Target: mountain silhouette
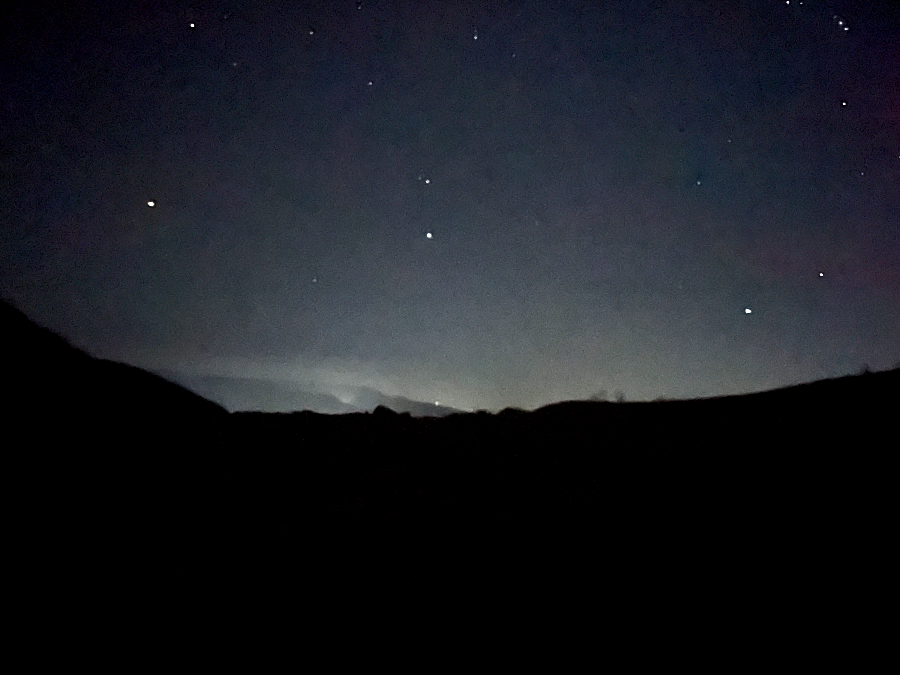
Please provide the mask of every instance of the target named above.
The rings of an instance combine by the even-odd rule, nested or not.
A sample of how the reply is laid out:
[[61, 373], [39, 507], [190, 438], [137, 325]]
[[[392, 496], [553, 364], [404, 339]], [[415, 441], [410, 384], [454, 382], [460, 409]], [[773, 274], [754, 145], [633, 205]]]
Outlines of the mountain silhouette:
[[[861, 631], [876, 629], [862, 617], [880, 616], [875, 604], [897, 568], [892, 540], [897, 454], [896, 411], [900, 402], [900, 369], [849, 376], [740, 396], [653, 402], [566, 401], [536, 409], [419, 416], [413, 402], [373, 394], [374, 411], [343, 414], [232, 412], [162, 377], [131, 366], [95, 359], [3, 303], [0, 314], [5, 373], [4, 454], [13, 517], [7, 541], [16, 577], [29, 592], [22, 608], [100, 606], [118, 617], [124, 599], [154, 621], [170, 621], [171, 607], [207, 589], [202, 601], [213, 608], [240, 595], [275, 598], [300, 585], [309, 607], [353, 606], [370, 593], [382, 592], [380, 603], [394, 603], [401, 588], [412, 599], [422, 576], [437, 579], [429, 589], [447, 601], [505, 591], [505, 603], [540, 593], [573, 598], [624, 617], [642, 607], [696, 608], [716, 616], [723, 612], [746, 623], [777, 625], [790, 635], [798, 623], [824, 634], [849, 615]], [[787, 599], [794, 609], [783, 616], [772, 611]]]
[[372, 388], [362, 387], [357, 390], [355, 405], [362, 410], [373, 411], [378, 407], [382, 407], [398, 413], [407, 413], [415, 417], [440, 417], [463, 412], [459, 410], [446, 405], [418, 401], [401, 396], [391, 396]]

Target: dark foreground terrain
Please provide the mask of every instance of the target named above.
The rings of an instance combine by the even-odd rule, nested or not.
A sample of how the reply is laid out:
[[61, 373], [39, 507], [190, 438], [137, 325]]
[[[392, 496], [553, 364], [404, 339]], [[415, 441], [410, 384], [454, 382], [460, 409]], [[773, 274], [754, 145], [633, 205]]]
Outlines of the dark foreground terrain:
[[368, 415], [229, 413], [185, 389], [136, 368], [92, 359], [4, 304], [2, 326], [6, 368], [3, 457], [8, 510], [6, 557], [12, 561], [11, 590], [21, 596], [19, 627], [66, 630], [87, 624], [125, 641], [129, 626], [205, 626], [238, 610], [283, 618], [282, 630], [297, 630], [298, 615], [326, 627], [357, 621], [373, 630], [399, 611], [407, 620], [463, 611], [468, 626], [510, 621], [566, 623], [570, 628], [639, 641], [654, 624], [664, 633], [684, 630], [707, 649], [756, 641], [759, 648], [794, 649], [859, 665], [886, 636], [891, 623], [881, 618], [896, 599], [897, 423], [900, 370], [865, 374], [739, 397], [645, 403], [569, 402], [536, 410], [416, 418], [380, 408]]

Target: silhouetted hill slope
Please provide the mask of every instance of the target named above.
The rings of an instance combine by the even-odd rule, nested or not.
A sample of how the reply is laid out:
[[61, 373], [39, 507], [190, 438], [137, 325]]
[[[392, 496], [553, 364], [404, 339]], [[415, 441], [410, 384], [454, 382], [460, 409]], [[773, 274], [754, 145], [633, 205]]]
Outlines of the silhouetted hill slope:
[[121, 442], [137, 442], [142, 435], [159, 432], [161, 426], [192, 426], [213, 418], [222, 419], [227, 411], [186, 389], [159, 376], [129, 365], [95, 358], [72, 346], [63, 338], [33, 323], [21, 312], [7, 303], [0, 302], [0, 351], [5, 362], [3, 383], [6, 393], [5, 426], [28, 423], [42, 428], [42, 434], [51, 430], [64, 436], [69, 426], [84, 427], [82, 433], [94, 435], [92, 440], [97, 440], [111, 431], [119, 432], [124, 423], [153, 425], [148, 428], [132, 427], [118, 437]]
[[72, 346], [62, 337], [34, 323], [19, 310], [4, 302], [0, 302], [0, 347], [5, 361], [4, 380], [12, 403], [18, 409], [32, 408], [42, 411], [61, 413], [74, 410], [101, 409], [125, 413], [130, 410], [143, 411], [150, 415], [173, 414], [184, 416], [222, 415], [224, 409], [159, 376], [129, 365], [95, 358]]
[[4, 301], [0, 301], [0, 337], [3, 357], [7, 364], [7, 371], [11, 377], [25, 381], [26, 372], [37, 372], [41, 374], [49, 374], [56, 368], [75, 367], [81, 361], [88, 357], [85, 353], [72, 346], [62, 337], [33, 323], [24, 313]]

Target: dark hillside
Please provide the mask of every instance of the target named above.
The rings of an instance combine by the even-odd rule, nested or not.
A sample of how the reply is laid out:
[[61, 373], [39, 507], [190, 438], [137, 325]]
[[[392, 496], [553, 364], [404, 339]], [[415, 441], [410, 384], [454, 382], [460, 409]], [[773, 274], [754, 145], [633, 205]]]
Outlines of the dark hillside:
[[[139, 443], [141, 438], [184, 431], [217, 417], [221, 420], [225, 413], [224, 409], [161, 377], [128, 365], [94, 358], [71, 345], [63, 338], [31, 322], [23, 313], [6, 303], [0, 303], [0, 348], [6, 363], [4, 370], [5, 408], [7, 417], [26, 438], [31, 434], [52, 434], [75, 441], [68, 426], [73, 425], [96, 442], [105, 437], [113, 444], [124, 442]], [[145, 425], [140, 431], [134, 426], [125, 425]]]
[[646, 403], [562, 402], [531, 412], [513, 410], [418, 418], [379, 407], [373, 412], [342, 415], [230, 413], [170, 382], [137, 368], [93, 359], [4, 305], [2, 335], [7, 369], [4, 453], [19, 571], [55, 603], [123, 602], [116, 589], [127, 588], [151, 606], [184, 593], [202, 593], [211, 604], [258, 593], [298, 593], [311, 602], [360, 593], [412, 594], [423, 583], [448, 601], [456, 595], [502, 593], [511, 604], [536, 593], [604, 598], [624, 612], [635, 611], [635, 602], [729, 614], [739, 607], [744, 619], [779, 622], [771, 603], [788, 602], [821, 631], [843, 614], [865, 615], [897, 562], [890, 543], [895, 520], [899, 370], [848, 377], [744, 396]]

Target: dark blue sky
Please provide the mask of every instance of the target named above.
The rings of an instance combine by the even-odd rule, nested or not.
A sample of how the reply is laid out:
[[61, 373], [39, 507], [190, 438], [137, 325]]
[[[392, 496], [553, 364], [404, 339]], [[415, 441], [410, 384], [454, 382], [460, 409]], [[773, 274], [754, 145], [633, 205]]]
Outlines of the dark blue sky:
[[280, 381], [352, 401], [358, 387], [465, 408], [525, 407], [617, 389], [631, 400], [740, 393], [894, 365], [900, 360], [900, 12], [888, 2], [385, 2], [89, 2], [67, 11], [30, 2], [14, 12], [3, 35], [0, 123], [0, 293], [35, 319], [96, 355], [177, 373]]

